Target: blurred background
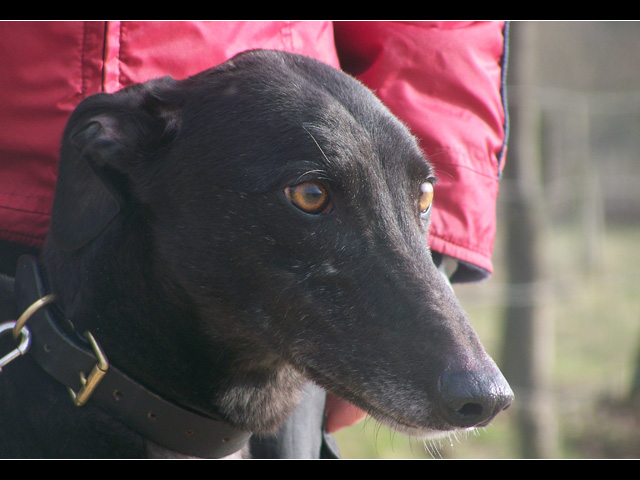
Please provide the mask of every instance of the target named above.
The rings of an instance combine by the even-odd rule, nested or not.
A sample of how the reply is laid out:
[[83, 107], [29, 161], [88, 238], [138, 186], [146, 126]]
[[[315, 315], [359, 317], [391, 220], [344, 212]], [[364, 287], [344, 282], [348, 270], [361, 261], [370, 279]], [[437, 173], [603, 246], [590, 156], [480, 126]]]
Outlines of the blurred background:
[[456, 291], [482, 341], [511, 384], [516, 396], [514, 404], [488, 427], [430, 443], [404, 437], [368, 420], [335, 435], [345, 458], [640, 458], [640, 22], [518, 22], [511, 22], [508, 79], [508, 99], [511, 124], [508, 155], [498, 206], [498, 237], [495, 249], [495, 272], [490, 280], [478, 284], [456, 285]]

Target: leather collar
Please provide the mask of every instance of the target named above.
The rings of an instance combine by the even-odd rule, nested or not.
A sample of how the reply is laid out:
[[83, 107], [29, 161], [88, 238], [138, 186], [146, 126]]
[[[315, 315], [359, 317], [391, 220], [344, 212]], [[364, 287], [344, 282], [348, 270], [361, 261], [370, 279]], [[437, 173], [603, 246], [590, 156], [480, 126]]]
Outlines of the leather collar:
[[[231, 455], [241, 449], [249, 440], [251, 433], [239, 430], [223, 421], [198, 414], [165, 400], [131, 379], [108, 362], [98, 345], [99, 339], [93, 345], [67, 335], [53, 317], [52, 308], [44, 307], [37, 310], [29, 319], [26, 326], [31, 334], [31, 343], [29, 354], [54, 378], [69, 388], [75, 399], [80, 392], [90, 393], [89, 401], [100, 405], [131, 428], [150, 440], [166, 448], [186, 455], [204, 458], [220, 458]], [[24, 311], [35, 302], [47, 295], [36, 261], [33, 257], [25, 256], [19, 259], [15, 282], [15, 290], [19, 311]], [[77, 372], [84, 372], [86, 378], [82, 379]], [[86, 392], [87, 387], [96, 388], [91, 392]]]

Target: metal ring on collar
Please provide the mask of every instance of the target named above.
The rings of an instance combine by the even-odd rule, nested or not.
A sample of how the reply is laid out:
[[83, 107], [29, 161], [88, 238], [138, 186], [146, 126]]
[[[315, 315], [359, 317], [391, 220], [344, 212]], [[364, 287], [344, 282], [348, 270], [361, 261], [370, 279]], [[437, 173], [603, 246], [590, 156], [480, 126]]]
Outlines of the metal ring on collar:
[[18, 319], [15, 323], [15, 325], [13, 328], [13, 336], [14, 340], [17, 340], [26, 323], [31, 316], [38, 310], [44, 306], [53, 302], [56, 298], [54, 294], [49, 294], [37, 300], [26, 309]]
[[[0, 359], [0, 372], [2, 372], [2, 368], [15, 359], [27, 352], [31, 344], [31, 336], [29, 330], [23, 326], [19, 331], [22, 336], [21, 340], [17, 347], [10, 351], [10, 352]], [[14, 329], [17, 322], [10, 321], [0, 324], [0, 335], [5, 332]]]

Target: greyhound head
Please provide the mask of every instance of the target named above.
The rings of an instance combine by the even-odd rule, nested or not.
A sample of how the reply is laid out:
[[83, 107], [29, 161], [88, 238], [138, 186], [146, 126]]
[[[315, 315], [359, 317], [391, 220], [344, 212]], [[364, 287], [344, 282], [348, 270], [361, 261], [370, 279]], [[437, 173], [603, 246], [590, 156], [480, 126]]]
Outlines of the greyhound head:
[[512, 401], [512, 391], [482, 346], [451, 289], [435, 266], [427, 243], [430, 211], [438, 206], [435, 173], [407, 129], [364, 86], [346, 75], [309, 58], [278, 52], [254, 50], [182, 82], [167, 78], [86, 99], [71, 116], [65, 135], [45, 266], [68, 314], [90, 325], [113, 363], [154, 390], [180, 404], [221, 415], [239, 427], [262, 432], [276, 427], [294, 409], [302, 383], [308, 378], [395, 428], [417, 436], [486, 424]]

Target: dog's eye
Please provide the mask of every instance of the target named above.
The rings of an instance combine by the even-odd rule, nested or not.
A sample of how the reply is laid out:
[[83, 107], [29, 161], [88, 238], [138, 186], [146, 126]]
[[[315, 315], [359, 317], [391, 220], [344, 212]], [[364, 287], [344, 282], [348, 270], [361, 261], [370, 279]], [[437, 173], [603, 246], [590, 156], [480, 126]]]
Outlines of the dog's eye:
[[420, 191], [419, 200], [418, 204], [421, 215], [426, 215], [429, 211], [431, 207], [434, 195], [434, 189], [432, 181], [428, 181], [420, 184]]
[[322, 184], [314, 181], [307, 181], [296, 185], [285, 188], [284, 192], [288, 200], [295, 206], [304, 212], [310, 214], [320, 214], [327, 213], [331, 206], [331, 200], [327, 190]]

